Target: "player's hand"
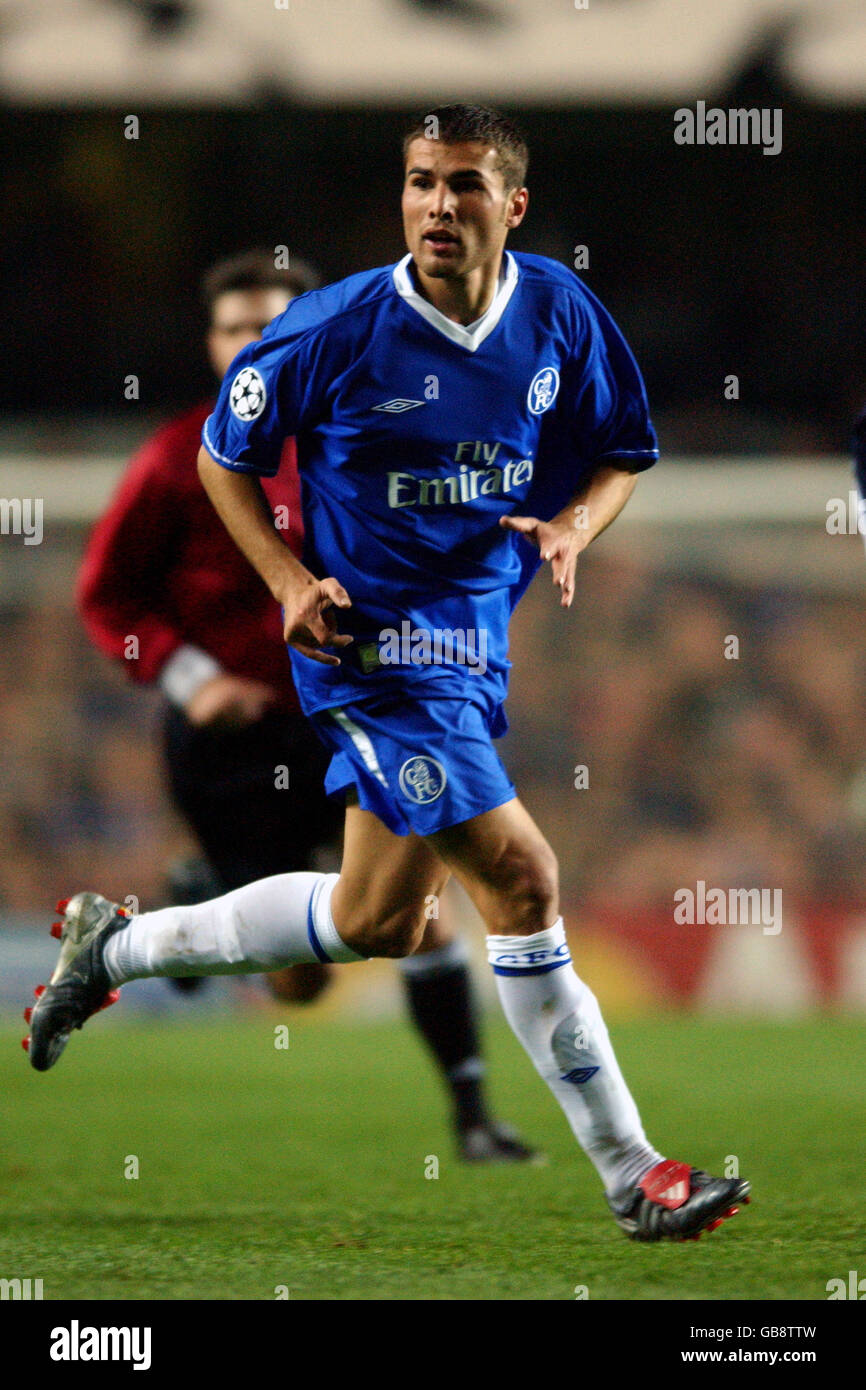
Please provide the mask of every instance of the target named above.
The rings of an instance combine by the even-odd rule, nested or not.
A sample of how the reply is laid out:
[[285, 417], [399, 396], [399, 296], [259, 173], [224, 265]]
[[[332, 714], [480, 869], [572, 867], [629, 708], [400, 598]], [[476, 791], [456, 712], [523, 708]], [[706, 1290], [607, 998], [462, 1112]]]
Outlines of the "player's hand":
[[500, 516], [500, 525], [523, 535], [537, 546], [541, 554], [542, 559], [551, 563], [553, 584], [561, 589], [561, 606], [570, 607], [573, 601], [577, 558], [588, 542], [586, 532], [559, 522], [543, 522], [536, 517], [512, 516]]
[[334, 577], [305, 584], [300, 590], [294, 589], [283, 599], [284, 615], [284, 639], [291, 647], [313, 660], [332, 666], [340, 666], [340, 658], [322, 649], [328, 647], [343, 648], [354, 640], [351, 635], [339, 633], [333, 608], [347, 609], [352, 606], [348, 593]]
[[185, 705], [185, 713], [190, 723], [198, 727], [216, 729], [241, 729], [258, 721], [277, 699], [277, 692], [265, 683], [224, 673], [220, 673], [204, 682]]

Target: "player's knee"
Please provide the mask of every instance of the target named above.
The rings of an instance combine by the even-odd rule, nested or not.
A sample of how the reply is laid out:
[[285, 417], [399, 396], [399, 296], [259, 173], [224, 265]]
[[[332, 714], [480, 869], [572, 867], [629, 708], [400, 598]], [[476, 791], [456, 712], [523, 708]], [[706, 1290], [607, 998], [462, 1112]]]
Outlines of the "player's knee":
[[391, 913], [384, 913], [376, 918], [366, 917], [357, 920], [348, 927], [340, 930], [341, 937], [352, 949], [365, 956], [387, 958], [402, 958], [413, 954], [423, 939], [426, 924], [422, 909], [400, 908]]
[[541, 919], [547, 915], [552, 906], [558, 903], [558, 880], [557, 863], [552, 854], [549, 860], [535, 861], [527, 867], [518, 882], [515, 896], [520, 909], [528, 918]]
[[272, 993], [282, 1001], [299, 1005], [312, 1003], [327, 989], [334, 976], [334, 967], [319, 963], [296, 964], [270, 973], [266, 977]]
[[509, 857], [498, 895], [506, 931], [517, 933], [542, 930], [548, 921], [551, 911], [558, 911], [558, 864], [555, 854], [545, 842], [528, 853], [516, 851]]

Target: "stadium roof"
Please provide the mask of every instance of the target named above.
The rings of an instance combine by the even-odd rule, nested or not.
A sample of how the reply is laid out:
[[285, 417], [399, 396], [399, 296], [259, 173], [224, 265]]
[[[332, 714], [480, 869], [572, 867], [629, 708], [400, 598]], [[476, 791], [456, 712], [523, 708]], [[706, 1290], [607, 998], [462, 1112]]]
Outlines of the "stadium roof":
[[4, 0], [0, 36], [0, 96], [7, 101], [53, 105], [158, 103], [227, 106], [248, 105], [268, 96], [309, 103], [402, 105], [468, 97], [514, 103], [688, 103], [720, 93], [759, 53], [785, 83], [813, 101], [859, 103], [866, 99], [866, 9], [861, 0], [500, 0], [184, 0], [67, 0], [57, 5], [33, 5], [32, 0]]

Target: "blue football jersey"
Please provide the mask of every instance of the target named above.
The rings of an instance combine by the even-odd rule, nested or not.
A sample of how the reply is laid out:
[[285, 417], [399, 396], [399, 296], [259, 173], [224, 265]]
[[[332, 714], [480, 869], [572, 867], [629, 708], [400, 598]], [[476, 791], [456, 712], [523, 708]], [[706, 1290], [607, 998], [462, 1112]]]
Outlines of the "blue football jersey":
[[507, 627], [512, 610], [541, 562], [536, 547], [497, 523], [507, 513], [553, 517], [603, 461], [636, 472], [654, 463], [659, 454], [640, 372], [621, 333], [603, 306], [570, 271], [545, 257], [507, 253], [494, 302], [483, 317], [466, 328], [447, 319], [416, 291], [408, 256], [397, 265], [367, 271], [300, 297], [234, 360], [202, 434], [209, 455], [227, 468], [271, 477], [277, 472], [285, 436], [296, 436], [305, 532], [304, 564], [318, 578], [337, 577], [354, 605], [339, 612], [339, 630], [354, 634], [354, 644], [340, 651], [341, 666], [330, 668], [292, 651], [293, 674], [306, 713], [354, 701], [427, 683], [424, 696], [467, 697], [484, 705], [496, 731], [501, 731], [509, 665]]

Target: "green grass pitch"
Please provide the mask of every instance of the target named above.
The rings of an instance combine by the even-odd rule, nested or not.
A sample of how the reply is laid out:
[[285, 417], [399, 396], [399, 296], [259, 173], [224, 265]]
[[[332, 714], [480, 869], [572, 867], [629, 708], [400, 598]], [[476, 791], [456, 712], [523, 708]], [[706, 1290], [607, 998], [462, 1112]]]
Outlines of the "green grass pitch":
[[[292, 1299], [572, 1300], [582, 1286], [591, 1300], [826, 1299], [826, 1281], [866, 1267], [862, 1198], [866, 1026], [852, 1019], [818, 1019], [796, 1024], [701, 1020], [677, 1015], [623, 1023], [611, 1031], [652, 1140], [666, 1153], [720, 1172], [732, 1153], [754, 1185], [753, 1204], [714, 1234], [685, 1245], [636, 1246], [619, 1233], [608, 1215], [595, 1174], [575, 1146], [559, 1109], [500, 1020], [492, 1019], [486, 1030], [495, 1108], [550, 1155], [546, 1167], [464, 1167], [455, 1161], [443, 1094], [417, 1039], [402, 1023], [349, 1025], [267, 1010], [202, 1022], [116, 1023], [99, 1018], [75, 1036], [56, 1070], [41, 1076], [29, 1069], [15, 1028], [0, 1030], [0, 1074], [8, 1123], [0, 1170], [0, 1277], [42, 1278], [46, 1299], [274, 1299], [281, 1290]], [[275, 1027], [288, 1022], [289, 1047], [275, 1048]]]

